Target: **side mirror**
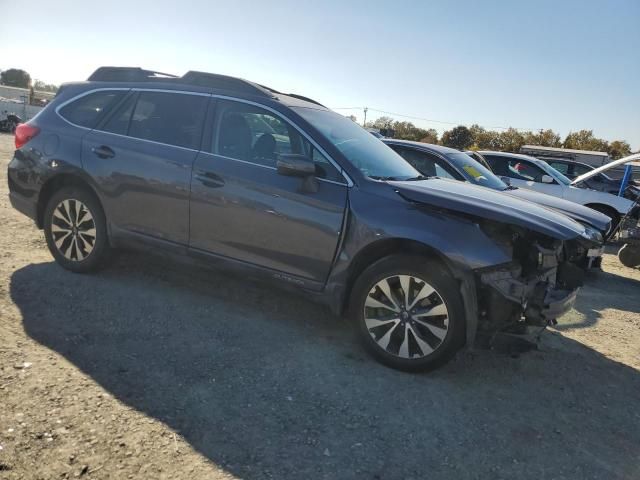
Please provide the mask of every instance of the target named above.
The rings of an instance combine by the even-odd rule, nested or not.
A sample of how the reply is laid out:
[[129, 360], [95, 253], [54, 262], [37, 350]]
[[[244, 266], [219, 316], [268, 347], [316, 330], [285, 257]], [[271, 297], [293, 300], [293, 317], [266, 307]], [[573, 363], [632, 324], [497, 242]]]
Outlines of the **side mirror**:
[[296, 154], [280, 154], [277, 163], [277, 171], [280, 175], [300, 177], [307, 177], [315, 175], [315, 164], [307, 156]]
[[511, 179], [509, 177], [503, 176], [499, 178], [506, 184], [510, 186], [511, 184]]
[[542, 175], [541, 180], [541, 182], [546, 184], [550, 184], [554, 183], [554, 179], [550, 176], [545, 174], [546, 175]]

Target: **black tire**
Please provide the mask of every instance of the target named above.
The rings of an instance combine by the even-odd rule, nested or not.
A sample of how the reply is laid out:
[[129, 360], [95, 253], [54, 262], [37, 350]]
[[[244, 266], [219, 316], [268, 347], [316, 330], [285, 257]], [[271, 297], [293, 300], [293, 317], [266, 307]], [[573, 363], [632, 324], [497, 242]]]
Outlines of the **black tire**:
[[[111, 250], [108, 239], [105, 216], [99, 201], [91, 191], [81, 187], [64, 187], [52, 195], [47, 204], [44, 214], [44, 229], [46, 241], [49, 249], [55, 260], [65, 269], [78, 273], [85, 273], [97, 270], [105, 266], [111, 255]], [[76, 212], [80, 214], [79, 225], [75, 225]], [[91, 233], [96, 233], [92, 244]], [[65, 213], [69, 214], [71, 218], [66, 218]], [[71, 233], [64, 233], [67, 229]]]
[[640, 247], [624, 244], [621, 248], [618, 253], [618, 257], [620, 262], [625, 266], [630, 268], [634, 268], [640, 266]]
[[[390, 367], [405, 371], [424, 371], [433, 369], [449, 361], [464, 344], [466, 326], [463, 301], [456, 282], [447, 268], [440, 263], [420, 256], [406, 255], [392, 255], [379, 260], [366, 269], [355, 282], [350, 299], [350, 316], [356, 325], [359, 338], [368, 352], [380, 362]], [[372, 312], [388, 312], [391, 317], [396, 316], [392, 309], [365, 306], [365, 302], [377, 301], [383, 293], [382, 284], [394, 296], [395, 306], [401, 303], [397, 321], [375, 318], [365, 318], [365, 308], [371, 317]], [[421, 281], [435, 290], [417, 302], [413, 308], [406, 309], [406, 305], [419, 298], [423, 291]], [[415, 277], [408, 282], [408, 302], [401, 284], [401, 276]], [[436, 311], [435, 306], [442, 310], [444, 305], [446, 315], [423, 316]], [[434, 350], [425, 354], [420, 346], [425, 343]], [[377, 322], [392, 322], [373, 327]], [[429, 328], [424, 323], [430, 323]], [[387, 347], [382, 346], [387, 341]]]
[[620, 221], [620, 215], [612, 208], [605, 205], [596, 204], [594, 205], [586, 205], [586, 206], [603, 214], [607, 216], [611, 219], [611, 225], [609, 231], [604, 234], [605, 240], [609, 240], [613, 234], [615, 232]]

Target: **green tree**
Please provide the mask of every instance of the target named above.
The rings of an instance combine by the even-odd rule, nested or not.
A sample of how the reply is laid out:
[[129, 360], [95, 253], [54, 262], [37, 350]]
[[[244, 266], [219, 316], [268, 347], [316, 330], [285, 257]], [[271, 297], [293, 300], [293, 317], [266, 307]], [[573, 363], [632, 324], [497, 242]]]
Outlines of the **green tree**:
[[526, 144], [550, 147], [561, 147], [562, 145], [561, 138], [559, 134], [550, 129], [545, 130], [541, 130], [537, 132], [524, 132], [523, 136]]
[[58, 88], [59, 88], [57, 85], [53, 84], [48, 84], [40, 80], [36, 79], [35, 78], [33, 85], [34, 89], [38, 91], [51, 92], [57, 92]]
[[424, 129], [416, 126], [412, 123], [407, 121], [398, 121], [388, 116], [384, 116], [376, 119], [376, 120], [369, 122], [365, 125], [367, 128], [371, 128], [379, 130], [386, 129], [391, 129], [394, 133], [393, 137], [399, 139], [424, 142], [425, 143], [437, 143], [438, 139], [438, 135], [436, 129]]
[[563, 148], [595, 151], [608, 151], [609, 146], [607, 141], [595, 137], [592, 130], [581, 130], [577, 132], [572, 132], [568, 134], [563, 143]]
[[507, 152], [517, 153], [524, 144], [525, 146], [525, 136], [515, 128], [510, 128], [500, 133], [499, 141], [500, 143], [500, 150]]
[[424, 130], [424, 133], [422, 137], [418, 141], [424, 143], [437, 144], [438, 142], [438, 134], [436, 130], [431, 128], [431, 129]]
[[500, 136], [499, 132], [484, 129], [484, 128], [474, 123], [469, 129], [472, 135], [473, 141], [471, 148], [475, 150], [501, 150]]
[[625, 141], [620, 140], [616, 140], [609, 143], [607, 151], [612, 159], [617, 159], [622, 158], [626, 156], [631, 155], [631, 148], [629, 143]]
[[31, 82], [31, 78], [29, 74], [25, 71], [20, 69], [16, 69], [12, 68], [12, 69], [5, 70], [0, 73], [0, 84], [8, 86], [23, 88], [29, 88]]
[[387, 128], [392, 128], [392, 125], [394, 122], [393, 118], [386, 116], [382, 116], [373, 121], [367, 122], [364, 127], [376, 129]]
[[461, 125], [444, 132], [442, 136], [442, 144], [446, 146], [460, 150], [468, 149], [473, 144], [474, 140], [470, 129]]

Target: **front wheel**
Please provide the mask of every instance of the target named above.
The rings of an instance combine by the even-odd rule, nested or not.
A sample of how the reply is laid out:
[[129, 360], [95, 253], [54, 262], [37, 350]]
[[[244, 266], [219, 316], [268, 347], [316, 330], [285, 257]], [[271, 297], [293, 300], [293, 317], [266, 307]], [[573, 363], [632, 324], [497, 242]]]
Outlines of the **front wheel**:
[[74, 187], [68, 187], [60, 190], [52, 196], [47, 205], [44, 215], [44, 231], [48, 247], [57, 262], [66, 269], [79, 273], [83, 273], [96, 270], [103, 266], [110, 255], [110, 248], [108, 240], [105, 217], [97, 198], [90, 192], [82, 188]]
[[440, 263], [419, 256], [393, 255], [379, 260], [364, 271], [354, 285], [350, 306], [352, 318], [356, 323], [360, 339], [369, 353], [382, 363], [396, 369], [407, 371], [430, 370], [449, 361], [464, 343], [465, 321], [463, 302], [456, 283], [448, 270]]
[[619, 261], [625, 266], [630, 268], [634, 268], [640, 266], [640, 247], [638, 246], [628, 244], [624, 244], [619, 251], [618, 254]]

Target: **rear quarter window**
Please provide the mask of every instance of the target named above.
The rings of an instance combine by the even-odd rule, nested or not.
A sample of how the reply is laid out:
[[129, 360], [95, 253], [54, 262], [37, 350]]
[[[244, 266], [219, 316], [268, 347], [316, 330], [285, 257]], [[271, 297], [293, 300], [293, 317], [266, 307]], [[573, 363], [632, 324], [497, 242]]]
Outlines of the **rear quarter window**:
[[109, 111], [124, 97], [127, 91], [119, 90], [106, 90], [91, 93], [83, 96], [63, 106], [58, 112], [63, 118], [72, 123], [83, 127], [93, 129], [104, 116]]

